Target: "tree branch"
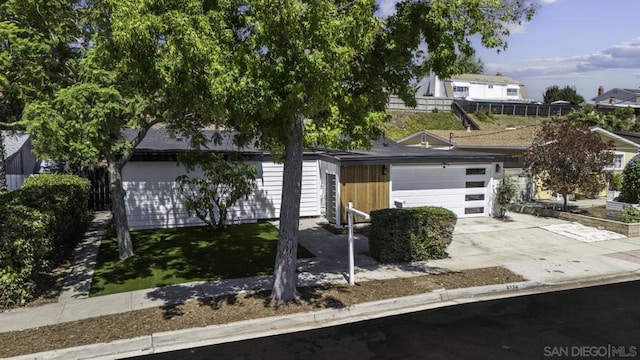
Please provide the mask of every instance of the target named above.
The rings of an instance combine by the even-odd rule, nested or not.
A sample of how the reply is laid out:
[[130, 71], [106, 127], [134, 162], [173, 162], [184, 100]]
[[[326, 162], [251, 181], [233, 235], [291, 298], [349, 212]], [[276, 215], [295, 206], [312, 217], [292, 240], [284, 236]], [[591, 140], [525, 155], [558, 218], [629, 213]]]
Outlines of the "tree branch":
[[143, 126], [139, 129], [138, 133], [135, 138], [131, 142], [131, 147], [124, 152], [121, 157], [118, 161], [118, 166], [123, 166], [129, 161], [138, 145], [143, 141], [148, 131], [152, 126], [162, 122], [164, 119], [160, 118], [156, 118], [156, 119], [149, 121]]
[[0, 122], [0, 125], [1, 127], [12, 128], [18, 127], [20, 124], [17, 120], [16, 122], [12, 122], [8, 123], [4, 122]]

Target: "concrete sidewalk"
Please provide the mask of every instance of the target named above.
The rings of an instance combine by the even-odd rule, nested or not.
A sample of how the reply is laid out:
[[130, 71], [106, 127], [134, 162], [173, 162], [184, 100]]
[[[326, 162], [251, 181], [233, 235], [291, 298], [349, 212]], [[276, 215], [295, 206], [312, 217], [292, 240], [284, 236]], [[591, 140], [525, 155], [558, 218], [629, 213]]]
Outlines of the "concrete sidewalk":
[[[626, 238], [621, 235], [556, 219], [542, 218], [512, 213], [508, 221], [489, 218], [458, 219], [452, 244], [448, 248], [450, 258], [425, 262], [395, 265], [380, 265], [368, 256], [368, 241], [364, 236], [358, 236], [355, 243], [356, 282], [414, 276], [425, 274], [497, 266], [503, 266], [527, 279], [524, 283], [498, 285], [429, 293], [423, 295], [359, 305], [343, 309], [301, 314], [274, 319], [265, 319], [226, 325], [186, 330], [107, 344], [101, 344], [31, 355], [20, 358], [117, 357], [169, 350], [323, 326], [430, 307], [441, 306], [485, 297], [513, 296], [513, 290], [548, 291], [549, 287], [619, 278], [631, 279], [640, 278], [640, 238]], [[58, 303], [29, 308], [22, 308], [0, 313], [0, 332], [13, 331], [182, 302], [194, 299], [244, 291], [266, 289], [271, 285], [271, 277], [258, 277], [207, 282], [198, 282], [91, 298], [87, 298], [89, 273], [94, 263], [101, 230], [109, 219], [102, 214], [98, 217], [85, 242], [81, 244], [74, 271]], [[302, 219], [301, 223], [300, 242], [317, 257], [299, 261], [299, 286], [334, 283], [345, 284], [348, 260], [346, 235], [335, 235], [317, 225], [324, 219]]]

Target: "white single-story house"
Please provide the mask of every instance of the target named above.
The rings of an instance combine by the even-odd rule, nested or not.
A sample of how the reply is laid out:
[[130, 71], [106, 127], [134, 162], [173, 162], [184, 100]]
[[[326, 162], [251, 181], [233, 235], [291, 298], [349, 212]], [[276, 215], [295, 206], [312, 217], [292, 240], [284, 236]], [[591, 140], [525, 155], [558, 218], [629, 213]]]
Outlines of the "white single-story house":
[[474, 101], [497, 101], [502, 102], [507, 101], [530, 102], [531, 100], [527, 99], [524, 84], [516, 80], [506, 76], [500, 75], [466, 74], [454, 75], [447, 79], [441, 79], [436, 75], [432, 73], [418, 81], [417, 96], [431, 96], [439, 98], [453, 98], [464, 99]]
[[[381, 139], [369, 150], [340, 151], [328, 149], [304, 152], [303, 178], [300, 215], [304, 217], [324, 216], [338, 227], [346, 223], [345, 210], [348, 202], [352, 202], [356, 208], [366, 212], [397, 206], [409, 207], [430, 205], [447, 207], [460, 217], [493, 216], [493, 188], [502, 172], [503, 164], [510, 156], [472, 152], [453, 152], [404, 146], [387, 139]], [[200, 225], [201, 221], [196, 217], [189, 217], [175, 181], [176, 177], [185, 173], [185, 168], [177, 163], [177, 155], [191, 150], [188, 140], [170, 137], [164, 129], [151, 129], [123, 170], [123, 178], [129, 224], [132, 229]], [[233, 131], [210, 130], [203, 133], [209, 138], [216, 132], [222, 140], [220, 144], [208, 143], [208, 151], [219, 153], [237, 152], [258, 168], [257, 187], [250, 199], [240, 201], [229, 210], [230, 222], [245, 222], [277, 218], [280, 210], [283, 165], [276, 163], [267, 151], [253, 147], [239, 149], [233, 143]]]

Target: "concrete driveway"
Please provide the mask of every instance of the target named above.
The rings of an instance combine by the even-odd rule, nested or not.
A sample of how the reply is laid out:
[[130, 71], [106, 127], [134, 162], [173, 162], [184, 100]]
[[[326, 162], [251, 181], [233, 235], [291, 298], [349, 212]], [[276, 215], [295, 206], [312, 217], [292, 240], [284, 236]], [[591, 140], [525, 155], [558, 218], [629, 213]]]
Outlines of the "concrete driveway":
[[507, 221], [491, 218], [480, 218], [458, 219], [452, 243], [447, 250], [451, 258], [427, 262], [433, 266], [440, 266], [455, 270], [471, 269], [488, 266], [504, 266], [532, 281], [547, 283], [557, 283], [588, 278], [610, 276], [617, 274], [637, 272], [640, 267], [640, 238], [627, 238], [620, 234], [553, 218], [544, 218], [514, 213], [510, 213]]
[[[454, 271], [496, 266], [503, 266], [531, 281], [549, 284], [623, 275], [633, 273], [640, 274], [640, 238], [627, 238], [620, 234], [553, 218], [544, 218], [510, 212], [507, 220], [486, 217], [458, 219], [451, 244], [447, 249], [450, 258], [407, 264], [381, 265], [370, 258], [368, 251], [368, 238], [356, 234], [355, 251], [356, 279], [374, 279], [416, 275], [450, 270]], [[335, 235], [317, 226], [321, 219], [302, 219], [301, 224], [300, 243], [315, 254], [316, 258], [299, 261], [300, 270], [305, 273], [328, 272], [347, 269], [347, 235]]]

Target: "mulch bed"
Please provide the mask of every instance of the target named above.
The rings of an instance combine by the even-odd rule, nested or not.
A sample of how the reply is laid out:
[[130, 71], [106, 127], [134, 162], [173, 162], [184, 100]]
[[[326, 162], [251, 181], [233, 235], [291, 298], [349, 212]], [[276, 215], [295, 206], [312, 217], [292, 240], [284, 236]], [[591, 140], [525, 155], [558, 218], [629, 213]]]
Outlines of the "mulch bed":
[[502, 267], [487, 268], [395, 279], [361, 282], [352, 287], [347, 285], [303, 288], [299, 288], [300, 296], [298, 300], [289, 304], [278, 304], [272, 301], [268, 292], [250, 292], [192, 301], [177, 305], [154, 308], [93, 318], [72, 322], [14, 332], [0, 333], [0, 357], [14, 356], [148, 335], [159, 332], [221, 324], [245, 320], [332, 308], [341, 308], [360, 303], [425, 293], [438, 289], [450, 289], [485, 285], [518, 282], [526, 279]]

